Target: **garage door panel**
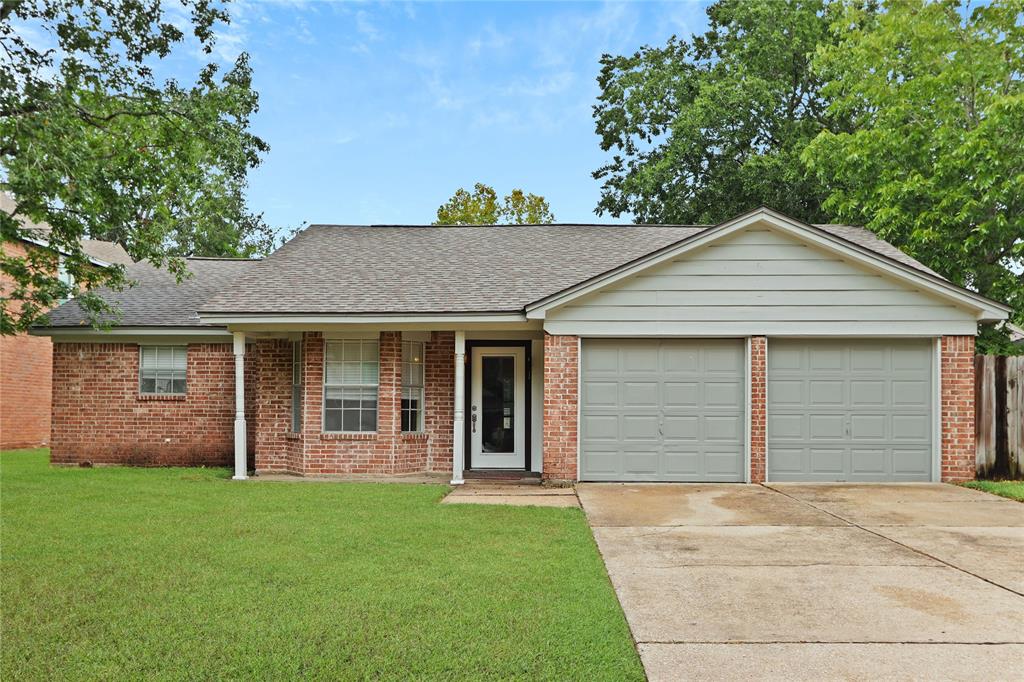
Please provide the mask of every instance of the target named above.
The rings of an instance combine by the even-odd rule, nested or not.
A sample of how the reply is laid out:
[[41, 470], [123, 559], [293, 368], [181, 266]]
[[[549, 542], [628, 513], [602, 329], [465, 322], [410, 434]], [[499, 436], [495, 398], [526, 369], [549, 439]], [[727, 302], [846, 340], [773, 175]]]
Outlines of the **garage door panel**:
[[912, 340], [772, 340], [768, 349], [767, 468], [769, 480], [845, 481], [926, 480], [931, 479], [933, 426], [933, 343], [928, 339]]
[[[743, 340], [626, 339], [622, 340], [586, 340], [582, 343], [581, 376], [584, 398], [581, 404], [581, 478], [585, 480], [664, 481], [743, 480], [745, 424], [745, 353]], [[617, 384], [613, 406], [608, 403], [612, 396], [611, 383]]]

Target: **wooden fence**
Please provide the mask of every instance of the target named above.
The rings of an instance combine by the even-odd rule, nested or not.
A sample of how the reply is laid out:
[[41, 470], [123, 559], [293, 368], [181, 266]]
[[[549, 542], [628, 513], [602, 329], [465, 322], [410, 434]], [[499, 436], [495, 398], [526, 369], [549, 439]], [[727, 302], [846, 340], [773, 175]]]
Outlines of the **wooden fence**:
[[1024, 474], [1024, 356], [1013, 357], [980, 355], [975, 358], [976, 380], [976, 459], [978, 476], [984, 478], [1021, 478]]

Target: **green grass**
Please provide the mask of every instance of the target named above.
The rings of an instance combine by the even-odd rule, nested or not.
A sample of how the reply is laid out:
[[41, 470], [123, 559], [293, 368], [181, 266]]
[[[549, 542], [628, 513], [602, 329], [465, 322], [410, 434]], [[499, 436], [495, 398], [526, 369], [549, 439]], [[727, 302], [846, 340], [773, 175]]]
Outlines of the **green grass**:
[[224, 469], [49, 468], [45, 450], [7, 452], [0, 455], [0, 601], [3, 616], [0, 679], [253, 678], [407, 679], [411, 678], [641, 680], [643, 672], [623, 616], [582, 513], [575, 509], [437, 505], [447, 490], [442, 486], [392, 484], [232, 482]]
[[963, 484], [965, 486], [1008, 498], [1019, 501], [1024, 502], [1024, 481], [1020, 480], [1012, 481], [979, 481], [967, 482]]

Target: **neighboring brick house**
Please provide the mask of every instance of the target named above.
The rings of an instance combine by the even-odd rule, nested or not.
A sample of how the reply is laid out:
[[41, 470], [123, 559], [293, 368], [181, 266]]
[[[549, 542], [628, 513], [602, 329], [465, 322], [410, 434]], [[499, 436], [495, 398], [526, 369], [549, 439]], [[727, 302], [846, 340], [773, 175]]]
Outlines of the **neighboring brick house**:
[[[0, 449], [35, 447], [48, 443], [50, 436], [51, 408], [51, 367], [53, 350], [51, 341], [47, 338], [21, 333], [13, 336], [0, 336]], [[114, 263], [129, 264], [131, 259], [121, 246], [110, 242], [87, 239], [81, 244], [98, 268]], [[17, 242], [3, 243], [4, 254], [23, 257], [30, 249], [46, 248], [49, 227], [43, 224], [25, 223], [24, 227], [31, 230], [31, 237]], [[0, 298], [4, 297], [13, 285], [13, 280], [0, 272]], [[0, 192], [0, 209], [9, 212], [14, 210], [14, 202], [8, 194]]]
[[311, 226], [263, 261], [189, 260], [192, 278], [177, 286], [168, 274], [137, 264], [129, 273], [140, 286], [111, 297], [124, 311], [121, 326], [105, 333], [82, 327], [82, 315], [73, 302], [59, 308], [38, 334], [54, 338], [54, 414], [52, 459], [55, 463], [234, 464], [236, 479], [255, 473], [398, 475], [439, 471], [457, 484], [466, 476], [506, 472], [558, 481], [901, 481], [958, 480], [973, 477], [973, 345], [978, 323], [1004, 321], [1010, 309], [952, 284], [862, 228], [802, 223], [761, 208], [714, 227], [562, 225], [467, 227]]

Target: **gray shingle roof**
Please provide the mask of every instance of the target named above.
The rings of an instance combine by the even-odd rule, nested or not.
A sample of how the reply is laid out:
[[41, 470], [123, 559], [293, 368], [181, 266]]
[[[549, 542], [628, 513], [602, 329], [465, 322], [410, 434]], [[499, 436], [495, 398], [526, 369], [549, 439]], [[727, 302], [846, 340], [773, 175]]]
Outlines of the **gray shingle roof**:
[[[117, 326], [136, 327], [201, 327], [196, 310], [217, 291], [228, 286], [256, 267], [260, 261], [239, 259], [210, 259], [186, 258], [187, 267], [192, 276], [178, 284], [170, 272], [156, 268], [145, 262], [126, 265], [125, 269], [127, 278], [136, 282], [135, 286], [120, 292], [102, 289], [97, 291], [104, 299], [117, 305], [122, 313]], [[88, 320], [79, 305], [73, 299], [49, 313], [49, 327], [78, 327], [88, 325]]]
[[[529, 304], [705, 230], [708, 226], [596, 225], [547, 225], [448, 227], [418, 226], [346, 226], [316, 225], [309, 227], [243, 277], [215, 295], [199, 309], [205, 313], [319, 314], [504, 312], [521, 311]], [[862, 228], [824, 224], [821, 229], [923, 271], [931, 271]]]
[[[526, 305], [701, 232], [707, 226], [598, 225], [552, 225], [457, 227], [409, 226], [340, 226], [316, 225], [306, 229], [265, 260], [187, 259], [193, 277], [178, 285], [169, 273], [140, 262], [126, 267], [127, 276], [139, 284], [122, 292], [100, 292], [122, 310], [119, 326], [158, 327], [201, 327], [196, 312], [293, 314], [434, 313], [521, 312]], [[862, 228], [822, 224], [822, 230], [930, 274], [927, 268]], [[88, 323], [79, 307], [72, 301], [50, 313], [50, 327], [77, 327]]]

